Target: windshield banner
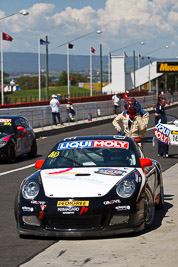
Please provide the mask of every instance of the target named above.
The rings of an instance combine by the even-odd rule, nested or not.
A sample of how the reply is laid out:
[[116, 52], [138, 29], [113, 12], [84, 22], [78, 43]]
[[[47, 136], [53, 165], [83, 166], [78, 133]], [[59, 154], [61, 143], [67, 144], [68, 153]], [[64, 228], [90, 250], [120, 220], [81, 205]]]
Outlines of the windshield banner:
[[86, 140], [82, 141], [75, 141], [60, 143], [57, 149], [59, 150], [64, 149], [81, 148], [95, 148], [104, 147], [121, 148], [128, 149], [129, 147], [129, 143], [125, 141], [107, 140], [93, 140], [95, 141], [89, 140]]

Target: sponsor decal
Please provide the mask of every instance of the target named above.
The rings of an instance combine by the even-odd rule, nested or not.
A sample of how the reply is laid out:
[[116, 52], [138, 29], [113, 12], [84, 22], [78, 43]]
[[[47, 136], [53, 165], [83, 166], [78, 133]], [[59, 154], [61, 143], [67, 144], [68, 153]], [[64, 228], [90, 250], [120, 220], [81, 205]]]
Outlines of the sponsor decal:
[[40, 205], [44, 205], [45, 203], [45, 201], [39, 201], [33, 200], [32, 199], [31, 204]]
[[88, 210], [88, 208], [84, 207], [82, 207], [80, 211], [80, 215], [87, 212]]
[[26, 206], [22, 207], [22, 209], [23, 211], [32, 212], [34, 211], [34, 208], [32, 207], [27, 207]]
[[91, 141], [93, 140], [87, 140], [83, 141], [75, 141], [60, 143], [57, 149], [58, 150], [65, 149], [82, 148], [88, 148], [109, 147], [123, 148], [128, 149], [129, 147], [129, 143], [125, 141], [109, 140], [97, 140]]
[[174, 134], [178, 134], [178, 131], [173, 130], [171, 133]]
[[173, 72], [178, 72], [178, 63], [176, 62], [157, 62], [157, 72], [160, 73], [160, 72], [163, 73], [170, 72], [168, 73], [172, 72], [175, 73]]
[[125, 175], [125, 174], [128, 172], [123, 170], [117, 169], [105, 168], [101, 168], [96, 171], [95, 172], [95, 173], [108, 175], [121, 176]]
[[51, 152], [48, 156], [48, 157], [55, 158], [59, 156], [60, 152], [58, 151], [55, 151]]
[[118, 211], [129, 210], [130, 210], [130, 206], [128, 205], [126, 206], [118, 206], [114, 208]]
[[174, 142], [178, 142], [178, 136], [174, 135], [173, 136], [173, 140]]
[[46, 205], [40, 205], [42, 211], [44, 211], [44, 210], [46, 207]]
[[114, 204], [121, 203], [120, 199], [115, 199], [117, 200], [113, 200], [105, 201], [102, 203], [105, 205], [110, 205]]
[[140, 174], [135, 172], [135, 180], [138, 184], [139, 183], [141, 182], [141, 178]]
[[79, 211], [81, 209], [78, 207], [59, 207], [61, 208], [57, 208], [57, 211], [62, 213], [63, 214], [74, 214], [74, 213]]
[[57, 203], [57, 207], [64, 206], [89, 206], [89, 201], [58, 201]]
[[161, 142], [169, 145], [170, 144], [170, 140], [169, 135], [171, 134], [171, 130], [170, 130], [161, 124], [157, 124], [155, 127], [155, 135], [157, 139]]
[[63, 173], [63, 174], [73, 169], [71, 168], [70, 168], [56, 172], [48, 173], [49, 175], [52, 174], [52, 175], [57, 174]]
[[0, 119], [0, 122], [6, 123], [10, 123], [11, 121], [11, 119]]

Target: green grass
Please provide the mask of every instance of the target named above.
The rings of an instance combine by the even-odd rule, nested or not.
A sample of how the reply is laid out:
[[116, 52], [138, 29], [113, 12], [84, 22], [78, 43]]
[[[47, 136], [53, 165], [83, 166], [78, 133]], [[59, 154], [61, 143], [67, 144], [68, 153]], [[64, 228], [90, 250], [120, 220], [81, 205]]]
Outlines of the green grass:
[[[38, 101], [39, 95], [39, 90], [37, 89], [32, 89], [28, 90], [22, 90], [14, 92], [9, 94], [5, 94], [5, 97], [7, 97], [9, 103], [20, 103], [25, 102]], [[88, 96], [90, 95], [90, 91], [89, 89], [81, 88], [77, 86], [70, 86], [70, 97], [72, 98], [77, 97]], [[49, 99], [51, 99], [51, 95], [54, 94], [59, 94], [61, 95], [61, 99], [65, 98], [65, 94], [66, 95], [68, 90], [67, 86], [60, 86], [56, 87], [49, 87]], [[46, 88], [42, 88], [41, 91], [41, 100], [46, 100]], [[101, 93], [98, 91], [93, 90], [93, 95], [97, 95]]]

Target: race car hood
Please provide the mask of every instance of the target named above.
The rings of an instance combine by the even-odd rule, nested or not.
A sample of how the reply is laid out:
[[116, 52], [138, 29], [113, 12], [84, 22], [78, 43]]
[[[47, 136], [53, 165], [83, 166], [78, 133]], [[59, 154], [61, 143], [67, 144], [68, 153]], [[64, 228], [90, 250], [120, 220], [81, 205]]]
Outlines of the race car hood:
[[0, 132], [0, 139], [8, 136], [11, 136], [13, 134], [9, 134], [4, 132]]
[[90, 167], [92, 168], [79, 168], [59, 169], [55, 169], [41, 170], [41, 176], [43, 184], [45, 195], [48, 197], [57, 198], [66, 197], [64, 198], [73, 197], [95, 197], [102, 196], [108, 193], [113, 186], [120, 180], [134, 170], [134, 168], [96, 168]]

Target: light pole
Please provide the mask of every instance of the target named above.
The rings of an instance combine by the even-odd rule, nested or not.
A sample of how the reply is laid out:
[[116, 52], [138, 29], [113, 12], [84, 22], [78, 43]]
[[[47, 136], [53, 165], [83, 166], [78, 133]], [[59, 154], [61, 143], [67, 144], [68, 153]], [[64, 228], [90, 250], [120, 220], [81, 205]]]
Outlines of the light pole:
[[102, 71], [102, 44], [100, 44], [100, 94], [102, 94], [103, 78]]
[[20, 11], [7, 16], [0, 18], [0, 20], [2, 20], [15, 15], [20, 14], [24, 16], [29, 15], [29, 12], [25, 10], [22, 10]]
[[61, 47], [65, 45], [67, 45], [67, 79], [68, 93], [70, 96], [70, 88], [69, 73], [69, 53], [68, 44], [74, 43], [73, 42], [85, 37], [92, 34], [100, 34], [103, 32], [100, 30], [96, 30], [98, 31], [93, 31], [83, 35], [71, 40], [57, 46], [51, 50], [49, 51], [52, 51], [57, 48]]
[[[3, 75], [3, 42], [2, 33], [1, 36], [1, 105], [4, 105], [4, 90], [3, 86], [4, 88]], [[29, 15], [29, 12], [25, 10], [22, 10], [16, 13], [14, 13], [10, 15], [0, 18], [0, 20], [4, 20], [4, 19], [8, 18], [17, 14], [20, 14], [24, 16]]]

